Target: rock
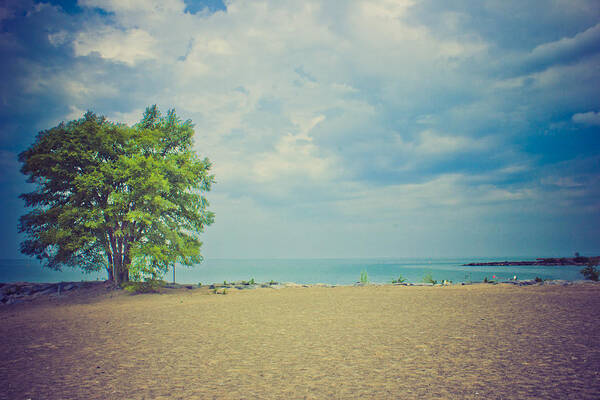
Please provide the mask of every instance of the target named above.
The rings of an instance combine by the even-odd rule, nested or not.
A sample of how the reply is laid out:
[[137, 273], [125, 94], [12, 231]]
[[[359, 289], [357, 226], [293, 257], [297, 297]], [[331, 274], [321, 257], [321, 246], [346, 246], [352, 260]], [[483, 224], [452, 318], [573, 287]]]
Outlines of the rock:
[[38, 292], [40, 294], [49, 294], [57, 292], [57, 287], [53, 286], [50, 286], [45, 289]]
[[523, 281], [518, 281], [519, 286], [523, 286], [532, 285], [536, 283], [536, 281], [534, 280], [521, 280]]
[[21, 303], [25, 302], [23, 300], [14, 298], [15, 297], [10, 297], [6, 303], [4, 304], [8, 305], [12, 305]]
[[30, 296], [30, 299], [34, 299], [44, 295], [46, 293], [39, 291], [37, 292], [36, 292]]
[[6, 285], [2, 288], [1, 293], [1, 294], [6, 295], [8, 295], [16, 293], [17, 289], [16, 285], [12, 284], [13, 285]]
[[262, 287], [264, 287], [279, 290], [277, 289], [282, 289], [286, 287], [285, 285], [279, 284], [276, 284], [272, 285], [267, 285]]
[[575, 280], [577, 281], [573, 281], [572, 284], [576, 284], [580, 285], [578, 284], [594, 283], [593, 281], [587, 280]]
[[564, 280], [548, 280], [550, 281], [545, 281], [545, 284], [550, 285], [559, 285], [566, 286], [570, 284], [568, 281]]

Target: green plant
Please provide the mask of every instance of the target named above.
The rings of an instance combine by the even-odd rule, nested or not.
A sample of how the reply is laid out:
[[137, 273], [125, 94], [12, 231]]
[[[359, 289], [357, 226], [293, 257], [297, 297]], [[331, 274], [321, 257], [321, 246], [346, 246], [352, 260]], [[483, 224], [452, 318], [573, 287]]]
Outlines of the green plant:
[[368, 283], [368, 274], [366, 270], [363, 270], [360, 275], [360, 283], [361, 283], [365, 284]]
[[148, 280], [139, 282], [126, 282], [121, 284], [121, 287], [126, 291], [133, 294], [152, 293], [158, 293], [161, 287], [165, 286], [165, 282], [160, 280], [150, 279], [152, 280]]
[[202, 283], [200, 282], [198, 282], [198, 287], [201, 287], [202, 285]]
[[434, 280], [431, 273], [429, 273], [424, 276], [423, 281], [425, 283], [437, 284], [437, 280]]
[[391, 283], [402, 283], [406, 282], [406, 280], [402, 275], [398, 275], [400, 276], [396, 279], [391, 281], [393, 282]]
[[599, 281], [600, 279], [600, 271], [596, 268], [597, 264], [595, 265], [591, 262], [579, 272], [583, 274], [585, 278], [594, 281]]
[[249, 282], [249, 284], [254, 285], [255, 283], [255, 279], [253, 278], [251, 278]]

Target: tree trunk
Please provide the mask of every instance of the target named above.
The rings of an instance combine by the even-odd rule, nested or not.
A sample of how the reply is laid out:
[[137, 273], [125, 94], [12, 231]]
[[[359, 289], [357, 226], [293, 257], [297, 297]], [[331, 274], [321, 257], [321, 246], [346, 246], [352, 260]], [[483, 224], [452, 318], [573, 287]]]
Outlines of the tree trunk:
[[129, 282], [129, 273], [128, 269], [124, 268], [122, 268], [118, 275], [118, 284], [120, 284]]
[[111, 262], [107, 267], [106, 269], [108, 274], [108, 281], [114, 282], [115, 280], [113, 272], [113, 266]]

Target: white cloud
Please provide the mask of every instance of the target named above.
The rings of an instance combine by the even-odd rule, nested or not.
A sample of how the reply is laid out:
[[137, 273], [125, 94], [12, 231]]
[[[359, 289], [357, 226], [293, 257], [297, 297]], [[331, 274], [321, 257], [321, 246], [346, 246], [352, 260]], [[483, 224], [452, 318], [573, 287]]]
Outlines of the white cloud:
[[294, 185], [294, 178], [305, 184], [307, 180], [319, 182], [332, 180], [336, 175], [336, 166], [334, 160], [320, 154], [319, 148], [313, 143], [313, 139], [309, 133], [320, 122], [324, 120], [324, 115], [308, 119], [297, 118], [298, 134], [289, 133], [279, 139], [273, 151], [264, 153], [258, 156], [252, 168], [252, 178], [260, 182], [271, 182], [275, 181], [287, 188]]
[[461, 152], [466, 152], [476, 150], [482, 150], [488, 148], [488, 143], [482, 139], [474, 139], [466, 137], [449, 135], [443, 135], [430, 130], [421, 132], [420, 141], [416, 147], [416, 149], [419, 153], [428, 154], [439, 154]]
[[142, 13], [154, 13], [177, 12], [182, 12], [185, 8], [184, 2], [180, 0], [99, 0], [79, 0], [78, 5], [86, 7], [93, 7], [102, 9], [106, 11], [117, 13], [125, 13], [129, 12]]
[[398, 1], [390, 0], [380, 0], [378, 1], [364, 1], [360, 3], [361, 8], [366, 16], [385, 19], [397, 19], [403, 17], [405, 14], [407, 9], [411, 7], [415, 2], [411, 0]]
[[589, 52], [598, 52], [598, 43], [600, 40], [600, 24], [597, 24], [589, 28], [584, 31], [579, 33], [572, 37], [566, 37], [556, 41], [545, 43], [534, 48], [528, 58], [528, 62], [533, 64], [546, 66], [557, 63], [571, 63], [579, 58], [583, 55]]
[[431, 130], [424, 130], [419, 133], [414, 141], [405, 141], [399, 133], [395, 135], [396, 148], [406, 153], [413, 153], [419, 156], [429, 156], [444, 155], [469, 152], [481, 150], [489, 150], [492, 143], [486, 138], [472, 138], [463, 136], [447, 134]]
[[155, 40], [148, 32], [138, 29], [130, 29], [125, 31], [113, 28], [106, 28], [99, 31], [89, 31], [78, 34], [73, 44], [76, 56], [84, 56], [96, 53], [103, 58], [123, 62], [131, 66], [140, 60], [153, 59], [158, 57], [154, 50]]
[[587, 125], [600, 126], [600, 112], [589, 111], [584, 113], [577, 113], [572, 116], [572, 120], [576, 123], [583, 124]]
[[68, 40], [68, 32], [64, 30], [60, 30], [58, 31], [53, 33], [49, 33], [48, 35], [48, 39], [51, 44], [56, 47], [66, 43]]

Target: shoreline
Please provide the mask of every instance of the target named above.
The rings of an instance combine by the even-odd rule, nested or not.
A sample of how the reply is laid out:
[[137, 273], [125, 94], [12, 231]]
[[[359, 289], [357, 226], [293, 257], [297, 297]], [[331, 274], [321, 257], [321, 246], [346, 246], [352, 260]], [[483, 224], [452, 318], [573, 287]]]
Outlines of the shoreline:
[[[428, 282], [380, 283], [373, 282], [365, 283], [357, 282], [350, 285], [340, 285], [323, 283], [307, 284], [287, 282], [250, 283], [246, 281], [240, 281], [218, 284], [203, 285], [165, 282], [148, 294], [166, 294], [184, 291], [189, 292], [201, 291], [214, 294], [226, 294], [235, 291], [262, 289], [270, 289], [277, 290], [289, 288], [341, 288], [364, 287], [437, 287], [476, 286], [480, 285], [487, 286], [500, 285], [521, 287], [526, 286], [566, 286], [586, 284], [600, 284], [590, 280], [578, 280], [574, 281], [560, 280], [532, 280], [489, 281], [485, 282], [458, 282], [426, 283]], [[76, 282], [41, 283], [26, 282], [0, 283], [0, 307], [18, 304], [32, 303], [37, 300], [50, 299], [63, 299], [71, 297], [91, 297], [112, 292], [134, 295], [145, 294], [141, 292], [128, 292], [124, 289], [116, 287], [113, 283], [106, 281], [82, 281]]]

